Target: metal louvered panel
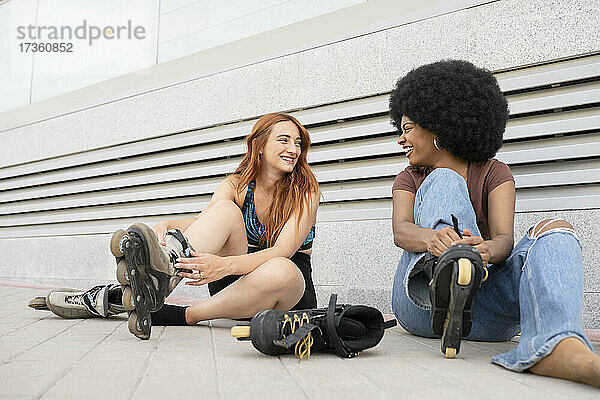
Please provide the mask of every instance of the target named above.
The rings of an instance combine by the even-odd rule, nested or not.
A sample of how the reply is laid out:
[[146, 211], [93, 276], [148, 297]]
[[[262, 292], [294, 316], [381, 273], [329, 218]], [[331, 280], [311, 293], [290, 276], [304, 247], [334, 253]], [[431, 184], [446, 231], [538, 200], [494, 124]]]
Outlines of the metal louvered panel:
[[[5, 178], [94, 163], [162, 151], [166, 149], [175, 149], [233, 139], [243, 138], [250, 130], [254, 121], [246, 121], [240, 123], [169, 135], [132, 143], [95, 150], [22, 165], [0, 168], [0, 180]], [[499, 84], [504, 91], [512, 91], [541, 86], [555, 86], [561, 83], [598, 77], [600, 58], [596, 56], [588, 59], [564, 62], [519, 70], [514, 78], [515, 72], [509, 72], [498, 75]], [[308, 126], [377, 114], [386, 114], [388, 107], [388, 95], [382, 95], [339, 104], [335, 104], [292, 113]], [[600, 85], [592, 85], [587, 91], [571, 93], [571, 91], [558, 95], [543, 94], [541, 99], [517, 100], [523, 95], [517, 96], [516, 104], [511, 104], [511, 113], [532, 112], [539, 110], [542, 102], [548, 109], [568, 107], [573, 105], [597, 102], [598, 91], [587, 92]], [[318, 132], [312, 141], [319, 141]], [[558, 90], [564, 91], [564, 87]], [[332, 138], [336, 136], [330, 133]]]
[[[0, 169], [0, 237], [38, 236], [106, 233], [139, 219], [151, 223], [167, 217], [183, 217], [193, 215], [206, 206], [216, 185], [237, 166], [245, 149], [243, 138], [250, 130], [253, 120], [186, 132]], [[506, 142], [497, 157], [512, 167], [517, 187], [517, 211], [530, 211], [593, 208], [600, 206], [600, 57], [581, 59], [502, 73], [498, 77], [501, 87], [507, 91], [512, 114], [505, 135]], [[294, 113], [310, 130], [313, 145], [308, 157], [321, 186], [323, 200], [318, 217], [320, 221], [390, 218], [391, 214], [391, 186], [395, 175], [408, 165], [403, 150], [396, 144], [397, 136], [387, 117], [388, 94], [300, 111]]]
[[[99, 187], [101, 182], [105, 190], [71, 195], [66, 195], [70, 191], [84, 191], [83, 187], [90, 186], [84, 181], [67, 182], [51, 189], [55, 192], [63, 190], [63, 196], [43, 197], [44, 189], [26, 189], [31, 195], [27, 201], [13, 201], [3, 206], [3, 213], [8, 214], [62, 208], [82, 207], [86, 206], [188, 196], [212, 193], [224, 176], [212, 177], [203, 163], [199, 163], [187, 174], [194, 180], [150, 180], [154, 175], [151, 170], [145, 173], [136, 172], [134, 178], [126, 175], [104, 177], [102, 182], [95, 181], [93, 187]], [[312, 156], [311, 161], [329, 161], [313, 168], [320, 182], [365, 179], [388, 176], [393, 176], [406, 166], [406, 161], [400, 154], [400, 148], [393, 143], [394, 137], [384, 136], [374, 140], [356, 141], [341, 144], [337, 143], [321, 146]], [[519, 164], [525, 160], [529, 163], [592, 157], [600, 152], [600, 133], [588, 134], [506, 144], [497, 157], [509, 164]], [[390, 154], [394, 156], [378, 159], [364, 158], [377, 154]], [[227, 172], [232, 172], [236, 164], [226, 160]], [[179, 173], [175, 170], [168, 173], [176, 178]], [[585, 182], [589, 182], [590, 173], [586, 173]], [[143, 186], [131, 187], [131, 184], [143, 184]], [[211, 163], [214, 168], [223, 165]], [[536, 180], [537, 172], [531, 179]], [[123, 181], [127, 181], [129, 185], [123, 185]], [[348, 161], [356, 158], [359, 161]], [[569, 175], [575, 178], [575, 173]]]
[[[0, 179], [0, 194], [6, 190], [113, 174], [128, 171], [158, 168], [168, 165], [189, 163], [215, 159], [226, 156], [233, 157], [241, 156], [245, 151], [243, 140], [236, 136], [234, 142], [216, 143], [212, 142], [204, 146], [175, 148], [169, 151], [163, 151], [172, 147], [161, 145], [157, 139], [153, 139], [152, 150], [161, 152], [146, 154], [121, 160], [114, 160], [53, 171], [42, 174], [31, 174], [26, 176], [4, 179]], [[318, 144], [341, 140], [354, 139], [371, 135], [392, 134], [394, 130], [387, 121], [387, 117], [381, 117], [367, 123], [359, 121], [348, 124], [350, 126], [316, 128], [313, 139], [314, 147], [309, 156], [309, 162], [319, 162], [326, 161], [337, 151], [320, 153]], [[540, 111], [540, 107], [548, 106], [550, 110], [585, 103], [594, 104], [600, 102], [600, 89], [587, 89], [590, 85], [600, 87], [600, 83], [588, 83], [583, 85], [573, 85], [559, 89], [568, 92], [544, 97], [544, 92], [525, 95], [536, 98], [516, 101], [510, 104], [511, 109], [515, 108], [517, 113]], [[591, 118], [572, 118], [576, 121], [566, 121], [560, 126], [554, 126], [551, 122], [541, 123], [542, 126], [522, 127], [517, 124], [508, 126], [506, 139], [529, 137], [551, 134], [545, 128], [551, 127], [555, 131], [562, 128], [570, 129], [567, 124], [572, 123], [580, 128], [593, 129], [597, 127], [598, 117], [592, 114]], [[373, 151], [372, 156], [399, 153], [399, 149], [393, 150], [380, 139], [378, 145], [373, 144], [371, 148], [361, 150], [355, 145], [340, 145], [352, 147], [348, 154], [356, 153], [355, 157], [361, 157], [366, 152]], [[239, 135], [240, 129], [224, 126], [223, 130]], [[37, 169], [36, 165], [26, 167], [29, 172]], [[186, 132], [186, 140], [189, 146], [191, 138]], [[127, 144], [129, 153], [133, 144]], [[148, 151], [148, 145], [144, 145], [144, 151]], [[176, 138], [169, 137], [168, 140], [176, 141]], [[194, 136], [203, 137], [202, 132]], [[102, 148], [103, 154], [109, 154]]]

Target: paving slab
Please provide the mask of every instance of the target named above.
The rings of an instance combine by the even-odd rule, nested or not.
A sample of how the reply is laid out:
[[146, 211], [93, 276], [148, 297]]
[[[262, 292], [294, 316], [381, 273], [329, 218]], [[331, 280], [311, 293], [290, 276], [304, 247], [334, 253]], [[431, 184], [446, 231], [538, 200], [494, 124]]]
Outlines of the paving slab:
[[[127, 319], [123, 317], [62, 320], [47, 311], [38, 311], [26, 307], [30, 298], [46, 294], [48, 289], [0, 285], [0, 399], [145, 399], [254, 399], [275, 398], [298, 399], [404, 399], [425, 398], [448, 399], [480, 398], [493, 399], [600, 399], [600, 390], [585, 385], [523, 373], [512, 372], [489, 362], [492, 355], [517, 347], [517, 341], [494, 343], [464, 341], [457, 359], [444, 359], [439, 350], [439, 340], [422, 338], [410, 334], [399, 327], [389, 329], [378, 346], [364, 352], [354, 359], [341, 359], [330, 353], [315, 353], [307, 361], [300, 361], [291, 355], [270, 357], [257, 352], [249, 342], [238, 342], [229, 335], [235, 321], [223, 319], [205, 322], [193, 327], [154, 327], [150, 340], [142, 341], [135, 338], [128, 332]], [[596, 352], [600, 352], [600, 343], [594, 342]]]

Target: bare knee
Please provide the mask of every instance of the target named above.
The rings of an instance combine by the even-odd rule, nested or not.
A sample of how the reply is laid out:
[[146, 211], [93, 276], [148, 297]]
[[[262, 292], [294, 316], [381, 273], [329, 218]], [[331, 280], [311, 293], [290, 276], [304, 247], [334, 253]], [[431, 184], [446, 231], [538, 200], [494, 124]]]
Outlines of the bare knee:
[[539, 222], [531, 229], [530, 234], [532, 238], [537, 238], [542, 234], [551, 230], [560, 228], [565, 229], [574, 230], [573, 226], [569, 222], [562, 220], [558, 220], [546, 219]]
[[305, 288], [303, 276], [295, 264], [287, 258], [283, 257], [276, 257], [266, 262], [253, 271], [253, 277], [264, 291], [282, 291], [288, 293], [300, 293], [300, 298]]

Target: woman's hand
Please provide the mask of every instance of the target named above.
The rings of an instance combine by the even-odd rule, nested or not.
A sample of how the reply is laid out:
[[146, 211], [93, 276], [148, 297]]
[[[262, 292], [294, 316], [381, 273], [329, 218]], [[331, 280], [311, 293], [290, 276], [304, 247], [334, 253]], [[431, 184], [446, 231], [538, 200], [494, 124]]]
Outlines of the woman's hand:
[[460, 239], [459, 235], [455, 232], [453, 228], [449, 227], [445, 227], [434, 232], [427, 242], [427, 250], [433, 255], [438, 257], [449, 247], [456, 241]]
[[192, 280], [185, 283], [186, 285], [199, 286], [216, 281], [228, 275], [230, 275], [228, 258], [206, 253], [198, 253], [191, 251], [192, 258], [179, 258], [175, 266], [176, 268], [190, 270], [193, 272], [179, 272], [178, 275]]
[[463, 232], [463, 238], [454, 241], [450, 244], [453, 245], [463, 244], [470, 245], [476, 248], [479, 252], [482, 258], [484, 266], [488, 265], [490, 257], [490, 248], [489, 244], [485, 242], [483, 238], [479, 236], [474, 236], [467, 228]]
[[160, 244], [164, 245], [166, 244], [165, 240], [166, 234], [169, 228], [168, 229], [167, 221], [160, 221], [152, 227], [153, 230], [156, 235], [158, 240]]

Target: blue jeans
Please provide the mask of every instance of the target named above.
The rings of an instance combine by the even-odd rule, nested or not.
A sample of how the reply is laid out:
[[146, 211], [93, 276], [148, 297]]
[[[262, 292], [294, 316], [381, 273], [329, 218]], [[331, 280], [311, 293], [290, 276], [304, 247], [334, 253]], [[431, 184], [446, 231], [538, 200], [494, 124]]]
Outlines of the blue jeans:
[[[518, 347], [510, 351], [492, 357], [492, 361], [514, 371], [522, 371], [532, 366], [549, 354], [562, 339], [569, 337], [580, 338], [591, 350], [591, 345], [584, 333], [582, 318], [583, 286], [583, 269], [580, 243], [573, 230], [562, 228], [550, 229], [534, 238], [528, 231], [503, 263], [488, 266], [489, 276], [476, 293], [473, 306], [474, 311], [472, 330], [466, 339], [480, 341], [505, 341], [522, 332]], [[461, 231], [467, 228], [475, 235], [480, 236], [465, 180], [452, 169], [438, 168], [429, 174], [415, 194], [414, 219], [416, 225], [437, 230], [452, 225], [450, 213], [458, 217]], [[423, 254], [404, 251], [395, 274], [392, 298], [392, 307], [401, 326], [413, 334], [425, 337], [438, 337], [433, 333], [430, 323], [429, 284], [422, 274], [410, 274], [416, 262]]]

